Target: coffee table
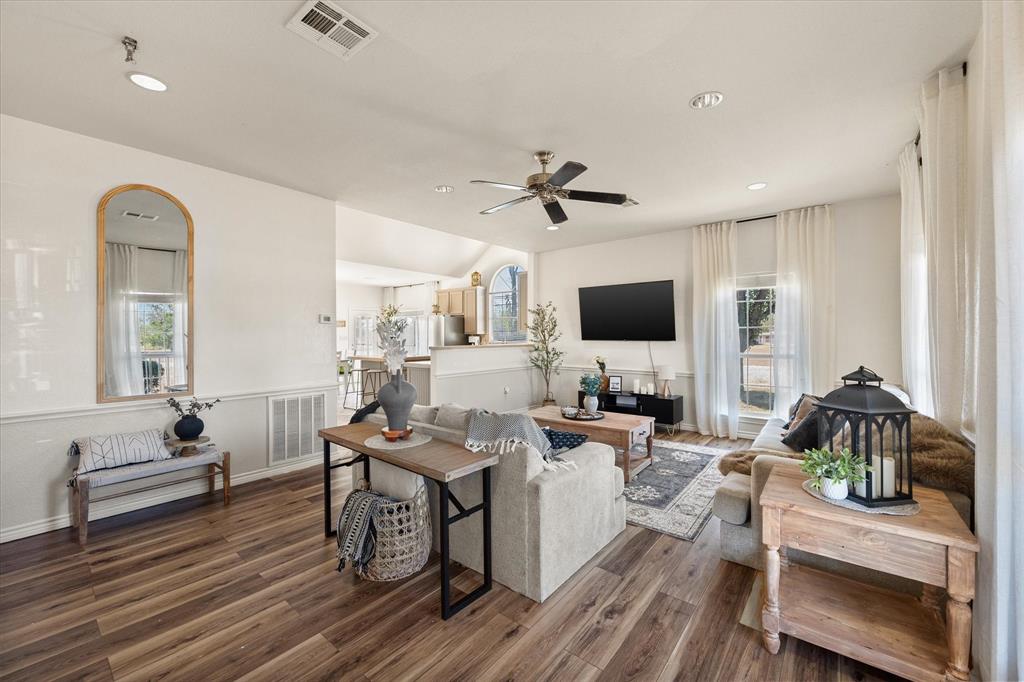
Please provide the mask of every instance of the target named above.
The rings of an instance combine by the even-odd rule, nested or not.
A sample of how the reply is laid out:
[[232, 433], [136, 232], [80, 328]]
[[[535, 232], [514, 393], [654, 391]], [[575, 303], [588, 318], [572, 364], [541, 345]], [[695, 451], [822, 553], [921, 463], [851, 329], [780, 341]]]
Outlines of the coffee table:
[[[545, 406], [531, 410], [528, 414], [542, 427], [546, 426], [556, 430], [568, 431], [587, 435], [589, 440], [610, 445], [623, 451], [621, 455], [616, 454], [616, 465], [623, 470], [625, 482], [629, 483], [633, 477], [652, 463], [653, 437], [655, 426], [655, 417], [606, 412], [604, 419], [593, 421], [582, 421], [563, 418], [559, 406]], [[646, 456], [631, 452], [632, 445], [642, 441], [646, 442]]]

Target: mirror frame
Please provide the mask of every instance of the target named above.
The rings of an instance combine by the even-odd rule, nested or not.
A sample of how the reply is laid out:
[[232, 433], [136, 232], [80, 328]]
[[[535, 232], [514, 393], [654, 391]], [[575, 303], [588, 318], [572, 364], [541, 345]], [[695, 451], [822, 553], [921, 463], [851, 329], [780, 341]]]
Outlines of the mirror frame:
[[[190, 213], [183, 203], [170, 193], [155, 186], [144, 184], [124, 184], [109, 190], [101, 199], [97, 208], [97, 294], [96, 363], [97, 373], [96, 377], [97, 403], [107, 403], [146, 400], [163, 399], [174, 396], [179, 397], [194, 395], [194, 389], [194, 224]], [[106, 396], [105, 391], [105, 349], [104, 345], [105, 311], [105, 211], [108, 204], [116, 195], [133, 190], [142, 190], [156, 193], [171, 201], [183, 214], [187, 228], [187, 247], [188, 251], [187, 270], [188, 308], [187, 318], [188, 340], [186, 357], [187, 367], [187, 390], [183, 392], [168, 392], [130, 396]]]

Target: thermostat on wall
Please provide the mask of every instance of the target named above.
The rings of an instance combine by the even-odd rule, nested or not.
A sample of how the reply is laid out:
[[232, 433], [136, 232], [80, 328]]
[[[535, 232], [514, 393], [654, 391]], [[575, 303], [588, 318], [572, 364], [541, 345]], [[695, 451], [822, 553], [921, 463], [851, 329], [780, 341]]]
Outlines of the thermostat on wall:
[[321, 314], [317, 317], [319, 317], [319, 323], [324, 324], [334, 324], [335, 320], [334, 316], [329, 314]]

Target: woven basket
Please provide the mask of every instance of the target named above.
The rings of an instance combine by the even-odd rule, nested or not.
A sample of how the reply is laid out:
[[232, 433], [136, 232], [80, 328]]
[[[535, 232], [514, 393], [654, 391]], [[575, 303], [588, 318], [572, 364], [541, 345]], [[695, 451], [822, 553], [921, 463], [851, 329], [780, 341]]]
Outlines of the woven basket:
[[375, 554], [360, 577], [374, 581], [392, 581], [402, 579], [419, 571], [426, 564], [432, 545], [432, 537], [428, 499], [425, 486], [421, 486], [413, 499], [381, 505], [375, 515], [376, 541]]

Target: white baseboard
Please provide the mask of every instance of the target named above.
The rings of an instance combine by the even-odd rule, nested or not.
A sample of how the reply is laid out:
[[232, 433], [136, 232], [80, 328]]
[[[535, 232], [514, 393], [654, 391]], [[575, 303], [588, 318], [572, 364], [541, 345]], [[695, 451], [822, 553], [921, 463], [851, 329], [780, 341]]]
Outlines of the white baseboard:
[[[171, 486], [158, 493], [144, 497], [119, 501], [110, 500], [107, 504], [102, 500], [90, 505], [90, 521], [117, 515], [200, 494], [207, 492], [207, 484], [202, 481], [190, 481], [177, 486]], [[71, 526], [71, 513], [65, 513], [48, 518], [8, 527], [0, 528], [0, 544]], [[232, 486], [322, 464], [322, 454], [308, 456], [286, 464], [259, 469], [232, 476]], [[218, 482], [217, 489], [221, 487]]]

